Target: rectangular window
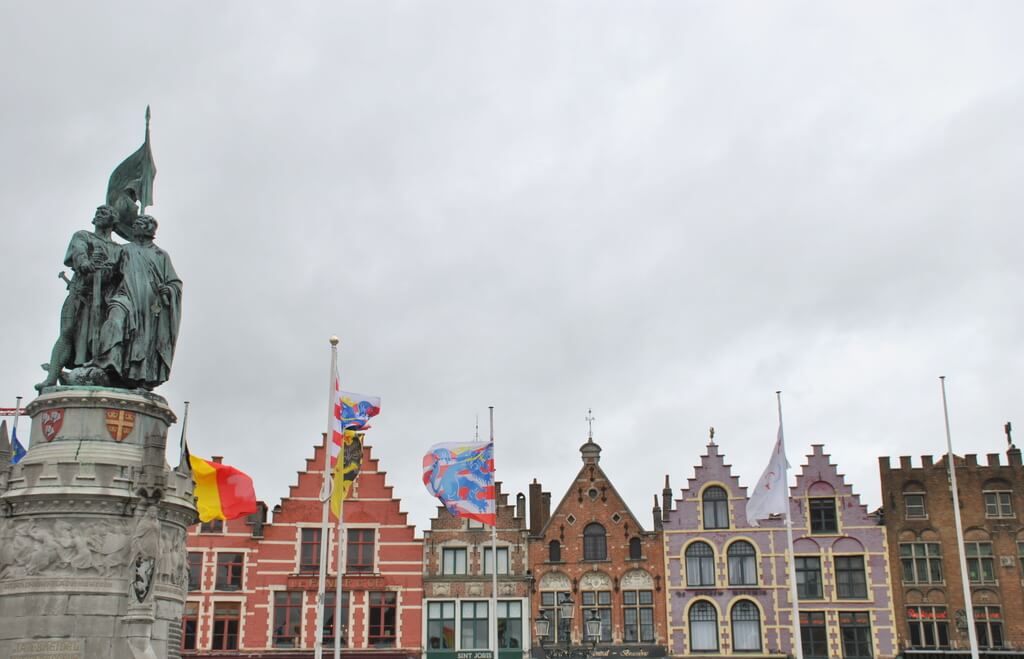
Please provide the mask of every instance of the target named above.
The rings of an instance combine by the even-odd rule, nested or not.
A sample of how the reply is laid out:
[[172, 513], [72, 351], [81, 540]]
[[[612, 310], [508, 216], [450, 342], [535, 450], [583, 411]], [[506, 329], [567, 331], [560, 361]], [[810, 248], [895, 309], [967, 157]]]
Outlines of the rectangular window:
[[302, 528], [301, 533], [299, 572], [305, 573], [318, 572], [320, 565], [321, 541], [321, 529], [313, 528]]
[[1003, 648], [1003, 633], [1001, 611], [998, 606], [974, 606], [976, 632], [979, 646], [985, 648]]
[[840, 611], [839, 616], [840, 629], [843, 647], [843, 655], [845, 659], [870, 659], [872, 655], [872, 648], [870, 616], [867, 612], [852, 612]]
[[370, 591], [368, 642], [371, 647], [395, 647], [397, 635], [397, 593], [390, 591]]
[[985, 504], [986, 512], [986, 517], [993, 518], [1010, 518], [1014, 517], [1012, 505], [1012, 492], [1008, 491], [987, 491], [983, 492]]
[[797, 581], [798, 599], [823, 599], [822, 583], [821, 566], [819, 557], [795, 557], [795, 564]]
[[215, 588], [220, 591], [237, 591], [242, 589], [244, 562], [244, 554], [232, 552], [219, 552], [217, 556], [216, 581]]
[[[334, 643], [335, 615], [335, 609], [336, 591], [330, 591], [325, 593], [325, 610], [323, 622], [323, 639], [325, 647]], [[349, 591], [343, 591], [342, 596], [342, 605], [340, 613], [341, 647], [348, 647], [348, 639], [347, 632], [349, 620]]]
[[925, 519], [928, 517], [926, 508], [925, 495], [918, 493], [904, 495], [905, 515], [905, 519]]
[[[601, 642], [611, 642], [612, 638], [611, 617], [611, 591], [584, 591], [582, 594], [582, 612], [584, 621], [591, 616], [592, 611], [596, 611], [601, 622], [601, 634], [599, 640]], [[586, 633], [585, 624], [584, 625], [584, 633]], [[591, 638], [584, 639], [589, 642]]]
[[478, 530], [484, 528], [484, 523], [478, 520], [470, 518], [467, 518], [466, 522], [467, 524], [467, 529], [472, 530]]
[[864, 560], [864, 556], [835, 556], [835, 563], [837, 595], [839, 599], [863, 599], [868, 597]]
[[463, 547], [461, 548], [442, 548], [442, 574], [449, 575], [462, 575], [467, 574], [467, 549]]
[[828, 646], [827, 631], [824, 612], [818, 612], [800, 611], [800, 629], [803, 651], [806, 659], [828, 659]]
[[522, 647], [522, 601], [499, 601], [497, 605], [498, 625], [498, 643], [500, 648], [507, 649], [518, 649]]
[[903, 572], [903, 582], [909, 584], [937, 584], [943, 582], [942, 569], [942, 562], [939, 543], [900, 543], [899, 548]]
[[945, 607], [923, 606], [913, 606], [907, 608], [907, 616], [910, 635], [910, 647], [915, 648], [949, 648], [948, 613]]
[[288, 648], [299, 647], [301, 639], [301, 619], [303, 592], [299, 591], [274, 591], [273, 634], [272, 641], [273, 647], [283, 647]]
[[202, 576], [203, 552], [188, 552], [187, 559], [188, 581], [188, 591], [200, 591], [202, 588]]
[[542, 591], [541, 596], [541, 610], [552, 625], [548, 635], [554, 637], [547, 640], [556, 643], [568, 639], [572, 624], [572, 619], [562, 619], [560, 608], [556, 605], [569, 597], [569, 593], [564, 591]]
[[838, 532], [838, 528], [836, 506], [836, 501], [834, 497], [823, 497], [819, 498], [811, 498], [809, 502], [810, 524], [810, 530], [812, 534], [832, 534]]
[[[509, 547], [497, 547], [498, 567], [498, 575], [510, 574]], [[488, 575], [493, 574], [493, 559], [491, 547], [484, 547], [484, 574]]]
[[994, 584], [996, 580], [992, 544], [987, 542], [965, 542], [967, 568], [970, 584]]
[[223, 533], [223, 521], [218, 519], [202, 523], [200, 526], [200, 533], [209, 534], [219, 534]]
[[346, 550], [346, 573], [375, 573], [375, 528], [350, 528], [348, 532], [348, 538]]
[[197, 649], [198, 631], [199, 602], [186, 602], [182, 622], [182, 640], [181, 649], [188, 650], [192, 650]]
[[653, 592], [648, 590], [641, 591], [623, 591], [623, 640], [627, 643], [654, 643], [654, 625]]
[[455, 650], [455, 602], [446, 601], [428, 602], [427, 607], [427, 634], [428, 644], [427, 651], [436, 650]]
[[238, 638], [240, 618], [241, 604], [237, 602], [214, 602], [213, 611], [212, 644], [211, 650], [234, 650], [238, 648]]
[[467, 602], [463, 601], [461, 605], [461, 646], [462, 650], [473, 649], [488, 649], [488, 602]]

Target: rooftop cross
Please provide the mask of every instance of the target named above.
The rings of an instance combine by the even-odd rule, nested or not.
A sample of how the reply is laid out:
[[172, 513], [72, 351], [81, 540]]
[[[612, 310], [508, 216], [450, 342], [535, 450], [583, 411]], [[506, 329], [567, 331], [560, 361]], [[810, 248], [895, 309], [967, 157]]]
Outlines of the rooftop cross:
[[592, 410], [588, 407], [588, 412], [585, 418], [588, 424], [588, 440], [592, 441], [593, 437], [593, 432], [592, 425], [595, 418], [592, 414]]

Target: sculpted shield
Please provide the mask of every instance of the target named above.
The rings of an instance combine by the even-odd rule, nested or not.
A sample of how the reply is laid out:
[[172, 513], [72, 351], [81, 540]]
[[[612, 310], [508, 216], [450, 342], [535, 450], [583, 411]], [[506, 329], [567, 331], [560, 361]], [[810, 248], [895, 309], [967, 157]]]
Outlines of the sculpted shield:
[[106, 426], [110, 435], [114, 440], [119, 442], [125, 439], [131, 432], [135, 424], [135, 413], [127, 410], [120, 410], [106, 409]]
[[52, 441], [58, 434], [62, 426], [64, 418], [64, 409], [58, 408], [45, 411], [41, 416], [41, 426], [42, 432], [47, 442]]

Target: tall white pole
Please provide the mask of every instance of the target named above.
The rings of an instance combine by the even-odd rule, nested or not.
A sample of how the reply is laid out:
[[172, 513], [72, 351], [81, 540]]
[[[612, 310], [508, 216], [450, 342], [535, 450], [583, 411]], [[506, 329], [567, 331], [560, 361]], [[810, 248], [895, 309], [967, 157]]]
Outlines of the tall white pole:
[[974, 615], [972, 598], [966, 561], [965, 546], [961, 518], [954, 455], [952, 446], [945, 385], [945, 376], [940, 376], [946, 437], [947, 441], [947, 464], [952, 492], [952, 503], [959, 556], [959, 560], [970, 649], [972, 659], [979, 659], [979, 646], [974, 621]]
[[332, 439], [336, 380], [337, 374], [337, 347], [339, 340], [337, 336], [332, 336], [330, 340], [331, 348], [331, 363], [329, 379], [326, 432], [324, 436], [324, 449], [323, 484], [320, 496], [323, 505], [321, 527], [319, 575], [316, 606], [314, 659], [323, 659], [323, 627], [327, 565], [329, 558], [329, 508], [331, 487], [330, 446]]
[[[20, 403], [23, 397], [18, 395], [16, 398], [16, 407], [13, 422], [12, 436], [16, 438], [16, 431], [20, 414]], [[20, 444], [27, 449], [24, 442], [19, 439]]]
[[[337, 517], [337, 564], [334, 619], [334, 646], [333, 659], [340, 659], [341, 652], [342, 622], [341, 618], [343, 590], [343, 577], [346, 565], [347, 539], [344, 531], [343, 516], [345, 498], [341, 498], [339, 502], [339, 509]], [[339, 469], [344, 469], [344, 446], [339, 453]], [[360, 451], [362, 451], [362, 445], [364, 438], [360, 436]], [[350, 487], [354, 487], [354, 482]]]
[[[497, 485], [496, 474], [492, 474], [495, 485], [495, 518], [491, 533], [492, 567], [492, 586], [491, 607], [493, 612], [492, 635], [493, 659], [498, 659], [499, 644], [498, 639], [498, 619], [497, 596], [498, 574], [497, 539], [496, 530], [498, 519]], [[494, 462], [494, 407], [489, 405], [490, 427], [490, 441], [492, 445], [492, 462]]]
[[[786, 495], [785, 516], [788, 550], [789, 592], [791, 602], [792, 634], [794, 655], [796, 659], [803, 659], [803, 653], [799, 614], [798, 596], [796, 578], [794, 545], [792, 529], [791, 508], [790, 496]], [[777, 397], [779, 424], [779, 435], [782, 445], [782, 451], [785, 456], [785, 450], [781, 401], [781, 391], [776, 391]], [[788, 457], [785, 462], [786, 466], [784, 480], [784, 487], [789, 489], [788, 470]]]

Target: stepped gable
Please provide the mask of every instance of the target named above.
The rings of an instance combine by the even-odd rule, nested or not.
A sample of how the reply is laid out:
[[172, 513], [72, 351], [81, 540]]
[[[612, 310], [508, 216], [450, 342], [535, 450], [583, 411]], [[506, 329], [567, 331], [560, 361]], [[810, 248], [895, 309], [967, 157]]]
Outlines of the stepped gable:
[[805, 526], [804, 506], [796, 504], [804, 497], [836, 497], [844, 523], [866, 525], [875, 523], [865, 505], [860, 502], [860, 497], [846, 481], [844, 474], [839, 473], [837, 465], [832, 462], [829, 454], [825, 453], [822, 444], [813, 444], [812, 453], [805, 456], [806, 460], [797, 475], [796, 484], [790, 488], [791, 512], [794, 528]]
[[[702, 491], [710, 484], [716, 484], [725, 488], [731, 500], [747, 501], [747, 487], [741, 485], [739, 477], [732, 473], [732, 466], [724, 461], [724, 454], [720, 453], [718, 445], [712, 440], [706, 445], [706, 452], [702, 455], [700, 464], [694, 467], [694, 476], [687, 480], [687, 486], [681, 490], [681, 498], [675, 501], [675, 509], [667, 514], [667, 528], [696, 528], [698, 524], [698, 507]], [[747, 526], [745, 515], [745, 505], [733, 504], [734, 513], [737, 517], [736, 526]]]

